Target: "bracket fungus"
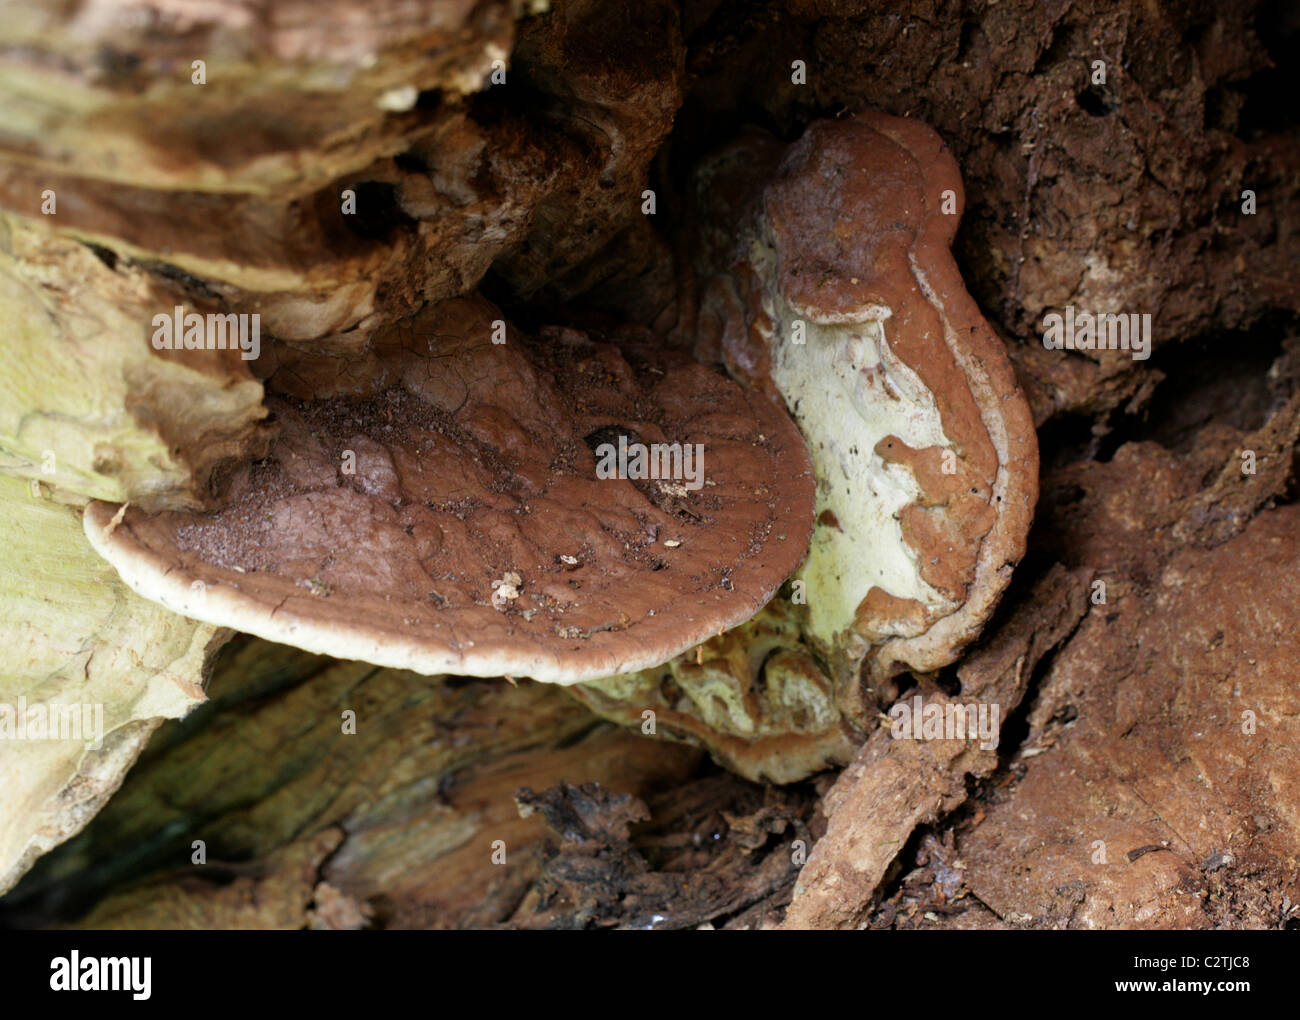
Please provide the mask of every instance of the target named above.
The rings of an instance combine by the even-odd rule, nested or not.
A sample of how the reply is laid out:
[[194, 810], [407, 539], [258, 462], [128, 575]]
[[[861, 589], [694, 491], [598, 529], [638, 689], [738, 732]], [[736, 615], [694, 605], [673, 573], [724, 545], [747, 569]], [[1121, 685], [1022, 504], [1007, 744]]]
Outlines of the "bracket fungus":
[[[598, 711], [627, 723], [632, 694], [664, 711], [667, 731], [704, 742], [725, 763], [750, 777], [789, 781], [845, 759], [890, 696], [890, 678], [905, 668], [927, 673], [946, 665], [981, 631], [1023, 553], [1037, 491], [1037, 443], [1030, 412], [1004, 350], [965, 290], [949, 249], [961, 212], [963, 193], [958, 167], [936, 133], [917, 121], [863, 113], [849, 119], [814, 123], [787, 151], [765, 133], [745, 134], [705, 163], [695, 175], [701, 238], [697, 356], [725, 362], [732, 375], [788, 406], [812, 452], [817, 480], [817, 522], [808, 555], [794, 576], [790, 602], [745, 625], [742, 644], [763, 637], [766, 658], [736, 657], [727, 635], [661, 669], [582, 686], [583, 697]], [[772, 629], [773, 619], [794, 615], [801, 626]], [[692, 689], [681, 681], [690, 674], [701, 675]]]
[[[855, 657], [872, 648], [871, 676], [881, 680], [899, 665], [926, 672], [947, 664], [979, 633], [1022, 554], [1037, 495], [1037, 446], [1032, 417], [1004, 349], [968, 295], [950, 251], [964, 199], [958, 165], [933, 130], [913, 120], [865, 113], [849, 120], [816, 123], [787, 153], [764, 197], [759, 236], [751, 237], [744, 271], [757, 276], [763, 300], [733, 337], [742, 346], [761, 344], [767, 356], [756, 380], [780, 392], [810, 443], [817, 467], [819, 526], [800, 576], [808, 583], [809, 626], [817, 641]], [[805, 340], [798, 343], [797, 323], [804, 322]]]
[[429, 309], [413, 328], [380, 334], [349, 382], [311, 378], [321, 363], [280, 364], [267, 402], [279, 432], [268, 457], [236, 472], [220, 510], [149, 514], [97, 501], [86, 507], [86, 536], [134, 591], [181, 614], [321, 653], [429, 674], [508, 675], [566, 684], [657, 664], [753, 616], [798, 565], [806, 550], [812, 522], [813, 483], [810, 458], [798, 431], [781, 407], [690, 358], [635, 338], [617, 347], [562, 329], [532, 340], [497, 327], [499, 313], [482, 299], [455, 299]]

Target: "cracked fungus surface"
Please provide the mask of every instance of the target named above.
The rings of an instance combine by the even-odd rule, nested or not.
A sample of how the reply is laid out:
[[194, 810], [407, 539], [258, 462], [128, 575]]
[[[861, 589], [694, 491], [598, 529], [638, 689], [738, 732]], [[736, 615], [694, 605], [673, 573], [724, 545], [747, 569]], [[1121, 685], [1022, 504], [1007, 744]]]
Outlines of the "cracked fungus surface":
[[[818, 527], [798, 576], [806, 582], [810, 630], [826, 643], [855, 623], [856, 610], [873, 587], [936, 612], [952, 608], [952, 601], [922, 578], [915, 551], [905, 541], [900, 517], [905, 507], [923, 500], [922, 488], [906, 466], [884, 461], [876, 446], [894, 436], [913, 449], [951, 447], [935, 399], [914, 370], [892, 352], [887, 335], [888, 309], [866, 308], [860, 321], [829, 323], [806, 322], [782, 297], [776, 285], [775, 253], [755, 242], [750, 257], [767, 284], [771, 328], [764, 331], [771, 350], [771, 376], [805, 435], [812, 437], [811, 452], [816, 466]], [[801, 323], [806, 335], [800, 344], [790, 341], [795, 321]]]
[[[565, 683], [655, 665], [753, 615], [797, 567], [807, 549], [814, 513], [810, 457], [795, 425], [776, 404], [686, 357], [637, 346], [596, 344], [569, 331], [545, 344], [521, 341], [498, 345], [452, 332], [441, 335], [430, 353], [386, 364], [368, 391], [309, 401], [268, 397], [279, 433], [267, 458], [242, 470], [220, 512], [144, 515], [130, 509], [114, 528], [112, 504], [96, 503], [87, 509], [86, 534], [136, 591], [184, 614], [327, 654], [427, 672], [528, 676]], [[675, 479], [597, 478], [595, 449], [620, 437], [646, 445], [698, 444], [704, 455], [698, 489]]]

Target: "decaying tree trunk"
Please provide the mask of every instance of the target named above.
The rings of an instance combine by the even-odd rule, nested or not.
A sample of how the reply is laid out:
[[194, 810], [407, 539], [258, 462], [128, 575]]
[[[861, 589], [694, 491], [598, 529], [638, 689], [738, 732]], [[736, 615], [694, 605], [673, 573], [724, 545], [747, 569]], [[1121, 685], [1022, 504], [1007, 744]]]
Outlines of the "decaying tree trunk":
[[[1300, 24], [1279, 1], [1209, 7], [1089, 0], [1052, 12], [1035, 3], [675, 2], [668, 0], [425, 0], [419, 3], [19, 2], [0, 32], [0, 705], [90, 705], [89, 733], [26, 740], [0, 730], [0, 924], [111, 927], [1281, 927], [1300, 910], [1296, 665], [1300, 662], [1297, 508], [1300, 156], [1291, 61]], [[581, 331], [692, 351], [700, 306], [688, 190], [700, 160], [747, 125], [793, 141], [811, 122], [872, 109], [921, 120], [936, 129], [961, 167], [967, 207], [955, 250], [967, 288], [1006, 347], [1040, 433], [1041, 493], [1028, 553], [982, 638], [952, 668], [900, 677], [878, 697], [923, 715], [960, 704], [997, 711], [998, 739], [901, 739], [886, 715], [826, 760], [851, 763], [784, 786], [751, 782], [721, 768], [701, 748], [614, 725], [555, 686], [499, 678], [434, 677], [321, 657], [184, 618], [134, 594], [89, 546], [80, 516], [91, 499], [155, 511], [214, 510], [272, 445], [263, 381], [276, 372], [299, 397], [343, 394], [371, 364], [372, 341], [437, 301], [481, 293], [525, 330]], [[1153, 351], [1048, 349], [1043, 316], [1066, 309], [1151, 315]], [[152, 316], [175, 308], [260, 318], [259, 349], [159, 350]]]

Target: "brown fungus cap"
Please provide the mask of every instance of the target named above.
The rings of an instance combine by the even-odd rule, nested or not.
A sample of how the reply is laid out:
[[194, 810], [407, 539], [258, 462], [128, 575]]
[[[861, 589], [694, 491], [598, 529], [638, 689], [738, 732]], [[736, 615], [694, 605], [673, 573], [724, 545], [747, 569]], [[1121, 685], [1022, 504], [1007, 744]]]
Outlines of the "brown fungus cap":
[[[358, 382], [326, 385], [311, 376], [320, 364], [284, 368], [282, 391], [332, 394], [325, 398], [267, 397], [280, 432], [268, 458], [240, 471], [220, 512], [146, 514], [97, 501], [87, 508], [84, 527], [92, 543], [136, 592], [180, 613], [313, 651], [426, 673], [527, 676], [560, 684], [654, 666], [754, 615], [804, 557], [812, 523], [813, 482], [810, 457], [795, 425], [779, 407], [690, 359], [645, 342], [600, 345], [569, 329], [529, 340], [510, 330], [503, 344], [492, 343], [497, 310], [475, 298], [438, 305], [401, 336], [382, 339], [355, 366]], [[603, 443], [617, 450], [622, 436], [635, 463], [636, 443], [665, 455], [669, 478], [596, 477]], [[701, 462], [673, 458], [674, 443], [702, 451]]]

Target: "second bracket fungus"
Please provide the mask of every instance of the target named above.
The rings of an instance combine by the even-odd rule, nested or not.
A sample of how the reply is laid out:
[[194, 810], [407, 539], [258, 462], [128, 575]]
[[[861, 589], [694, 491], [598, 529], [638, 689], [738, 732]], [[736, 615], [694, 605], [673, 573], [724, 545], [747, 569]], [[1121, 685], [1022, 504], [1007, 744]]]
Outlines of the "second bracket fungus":
[[817, 466], [819, 526], [800, 576], [806, 581], [810, 631], [817, 642], [854, 662], [872, 648], [871, 675], [882, 680], [902, 666], [925, 672], [944, 666], [980, 631], [1022, 554], [1037, 495], [1037, 443], [1030, 412], [1004, 350], [967, 293], [949, 250], [961, 214], [963, 190], [956, 162], [933, 130], [913, 120], [866, 113], [847, 120], [816, 123], [786, 154], [764, 195], [762, 213], [738, 271], [756, 275], [763, 301], [729, 337], [740, 346], [760, 344], [766, 355], [756, 381], [781, 393], [808, 440]]
[[187, 616], [331, 655], [432, 674], [510, 675], [566, 684], [655, 665], [752, 617], [795, 569], [806, 552], [812, 522], [813, 480], [809, 455], [797, 429], [780, 406], [697, 362], [641, 340], [614, 347], [565, 329], [532, 340], [503, 330], [494, 308], [480, 299], [457, 299], [428, 310], [413, 329], [378, 338], [364, 358], [348, 367], [356, 383], [309, 378], [321, 363], [281, 364], [267, 402], [279, 431], [268, 458], [238, 471], [219, 511], [148, 514], [98, 501], [87, 506], [84, 527], [91, 542], [136, 592]]

